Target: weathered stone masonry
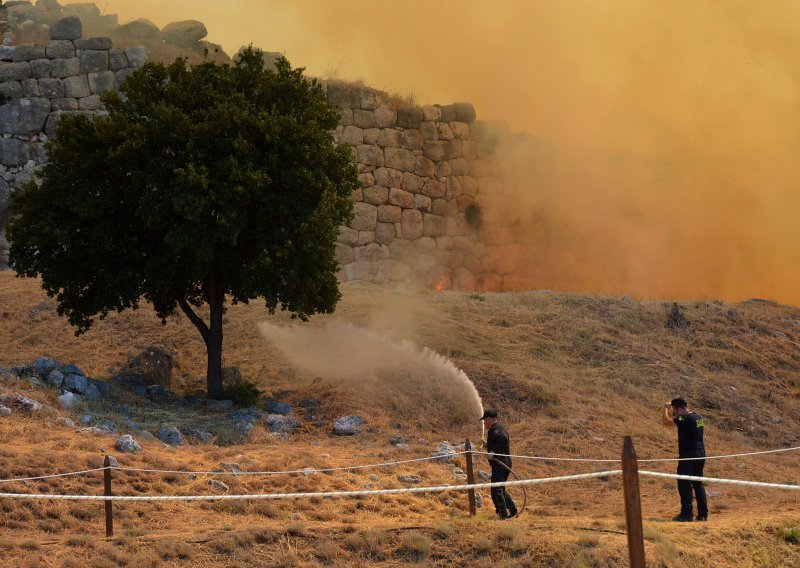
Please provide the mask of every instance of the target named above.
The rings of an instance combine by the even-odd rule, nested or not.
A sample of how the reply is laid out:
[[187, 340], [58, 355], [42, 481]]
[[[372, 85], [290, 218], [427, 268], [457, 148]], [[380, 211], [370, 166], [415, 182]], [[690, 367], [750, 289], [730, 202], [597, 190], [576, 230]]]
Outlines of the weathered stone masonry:
[[[492, 198], [499, 194], [498, 164], [489, 145], [481, 143], [486, 125], [475, 121], [475, 109], [467, 103], [439, 106], [395, 105], [385, 92], [332, 81], [325, 86], [329, 102], [342, 109], [342, 119], [334, 134], [337, 142], [351, 146], [363, 186], [352, 195], [356, 215], [348, 226], [342, 227], [336, 250], [342, 267], [340, 279], [390, 283], [403, 281], [440, 289], [497, 290], [513, 288], [516, 248], [513, 230], [490, 216]], [[0, 106], [0, 228], [5, 224], [10, 193], [33, 179], [46, 160], [44, 144], [53, 133], [60, 115], [71, 113], [105, 114], [98, 95], [117, 86], [148, 57], [144, 48], [116, 51], [107, 37], [83, 39], [80, 19], [74, 16], [52, 23], [48, 45], [0, 46], [0, 91], [8, 102]], [[7, 261], [7, 244], [0, 229], [0, 267]]]

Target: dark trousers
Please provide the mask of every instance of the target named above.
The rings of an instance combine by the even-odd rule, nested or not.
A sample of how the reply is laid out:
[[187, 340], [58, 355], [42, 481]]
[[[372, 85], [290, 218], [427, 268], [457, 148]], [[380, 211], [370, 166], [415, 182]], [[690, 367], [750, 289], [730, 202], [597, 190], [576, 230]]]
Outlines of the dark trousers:
[[[517, 509], [511, 497], [504, 486], [491, 488], [491, 497], [497, 513], [501, 518], [505, 518], [509, 516], [513, 516], [517, 514]], [[491, 462], [491, 482], [506, 482], [510, 474], [510, 470], [500, 464]]]
[[[692, 492], [694, 489], [694, 495], [697, 501], [697, 508], [698, 516], [707, 516], [708, 512], [706, 494], [702, 481], [678, 480], [677, 482], [679, 495], [681, 500], [681, 515], [691, 517], [693, 513], [693, 496]], [[677, 471], [678, 475], [685, 475], [702, 477], [705, 463], [705, 459], [679, 461]]]

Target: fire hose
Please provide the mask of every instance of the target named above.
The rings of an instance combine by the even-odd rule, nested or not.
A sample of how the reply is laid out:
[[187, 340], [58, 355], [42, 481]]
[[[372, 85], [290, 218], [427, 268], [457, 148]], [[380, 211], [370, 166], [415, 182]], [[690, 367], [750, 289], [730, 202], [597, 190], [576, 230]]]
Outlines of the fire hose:
[[[511, 467], [507, 465], [503, 462], [492, 455], [490, 455], [489, 460], [493, 462], [501, 465], [508, 470], [509, 474], [515, 478], [516, 480], [520, 480], [519, 476], [513, 471]], [[525, 485], [521, 485], [520, 487], [523, 493], [523, 500], [521, 505], [518, 509], [518, 513], [514, 516], [517, 517], [525, 511], [527, 503], [527, 491]]]

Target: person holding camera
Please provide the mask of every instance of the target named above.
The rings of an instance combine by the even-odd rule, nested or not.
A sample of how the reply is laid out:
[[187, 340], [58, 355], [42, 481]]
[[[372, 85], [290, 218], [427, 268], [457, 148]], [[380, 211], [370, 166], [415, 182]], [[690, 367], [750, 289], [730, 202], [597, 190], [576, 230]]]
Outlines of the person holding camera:
[[[682, 398], [676, 398], [664, 404], [662, 422], [666, 428], [677, 428], [678, 434], [679, 458], [677, 474], [691, 476], [702, 477], [705, 463], [704, 428], [704, 419], [698, 414], [688, 410], [686, 401]], [[706, 494], [702, 481], [694, 480], [678, 480], [677, 484], [681, 502], [681, 512], [672, 520], [680, 522], [693, 522], [693, 490], [697, 505], [697, 521], [707, 521], [708, 513]]]

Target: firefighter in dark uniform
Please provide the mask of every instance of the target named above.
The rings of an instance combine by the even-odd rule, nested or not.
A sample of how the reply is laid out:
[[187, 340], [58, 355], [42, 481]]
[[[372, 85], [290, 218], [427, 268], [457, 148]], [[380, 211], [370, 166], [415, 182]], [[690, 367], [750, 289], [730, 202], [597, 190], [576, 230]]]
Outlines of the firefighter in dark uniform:
[[[509, 456], [510, 452], [509, 436], [506, 430], [497, 420], [497, 412], [492, 410], [486, 410], [481, 418], [487, 430], [487, 451], [489, 455], [489, 461], [491, 468], [491, 482], [502, 482], [507, 481], [511, 470], [512, 462]], [[505, 486], [491, 487], [491, 497], [498, 515], [502, 519], [508, 519], [517, 515], [517, 509], [511, 497], [507, 492]]]
[[[685, 475], [703, 477], [705, 461], [704, 432], [704, 419], [698, 414], [687, 409], [687, 402], [682, 398], [677, 398], [664, 404], [664, 408], [662, 421], [665, 427], [678, 429], [679, 458], [704, 458], [679, 461], [677, 471], [678, 475]], [[697, 521], [707, 521], [708, 512], [706, 494], [702, 481], [678, 480], [677, 484], [681, 502], [681, 513], [672, 519], [681, 522], [693, 522], [693, 490], [697, 503]]]

